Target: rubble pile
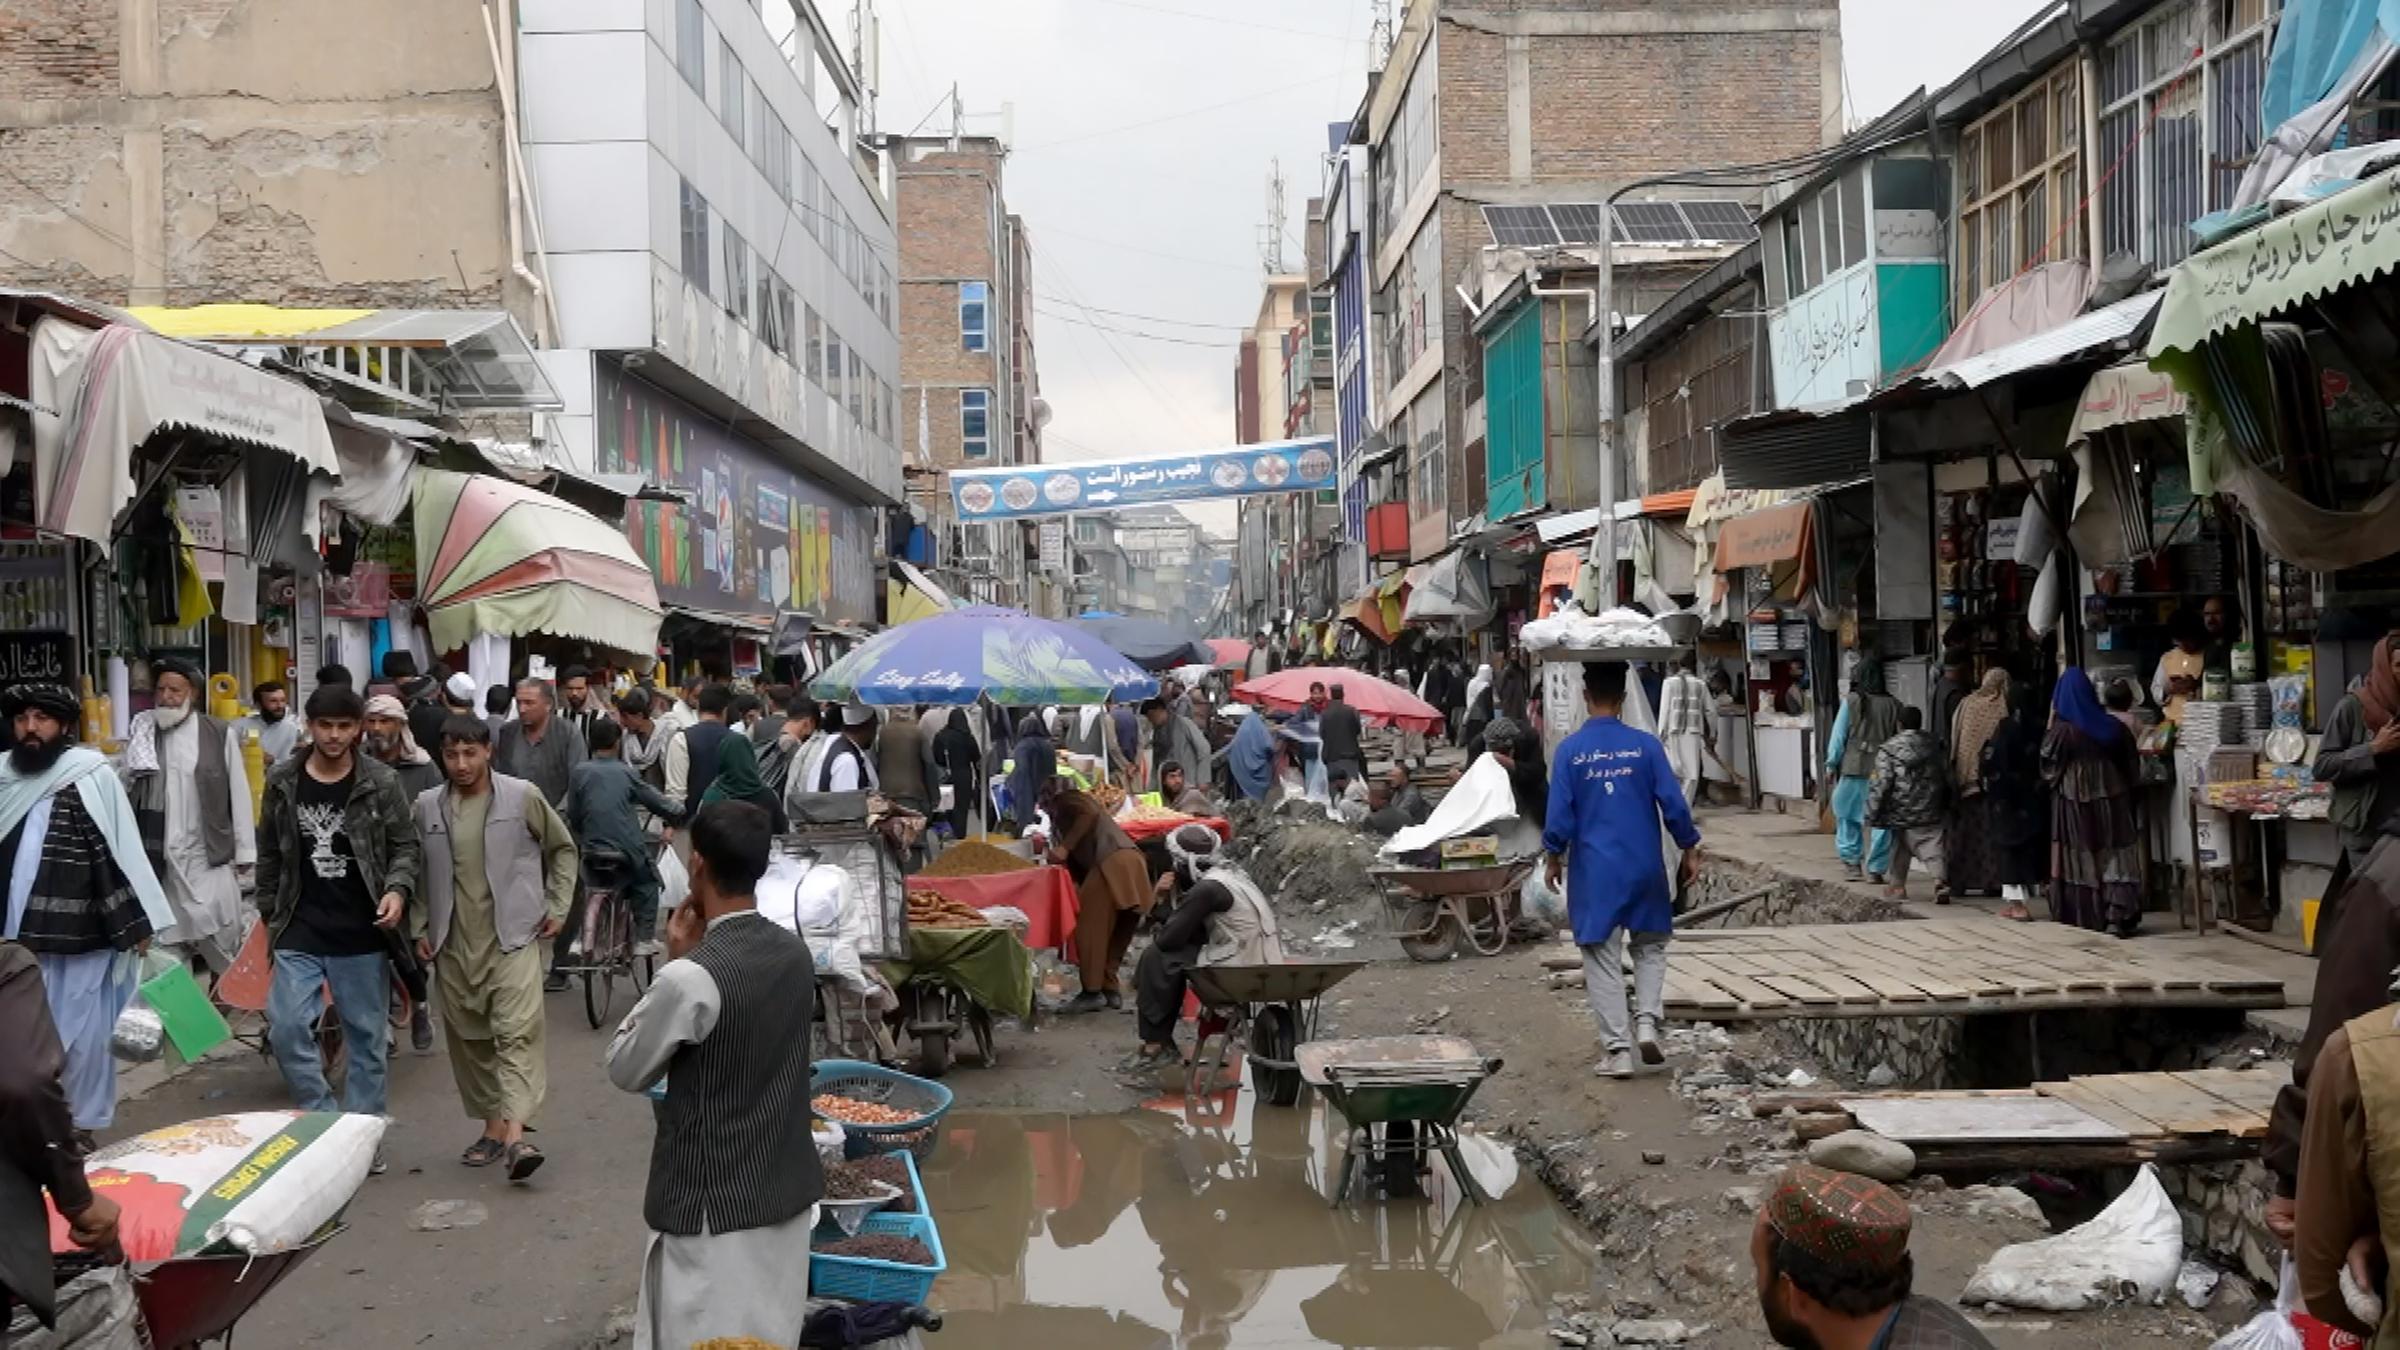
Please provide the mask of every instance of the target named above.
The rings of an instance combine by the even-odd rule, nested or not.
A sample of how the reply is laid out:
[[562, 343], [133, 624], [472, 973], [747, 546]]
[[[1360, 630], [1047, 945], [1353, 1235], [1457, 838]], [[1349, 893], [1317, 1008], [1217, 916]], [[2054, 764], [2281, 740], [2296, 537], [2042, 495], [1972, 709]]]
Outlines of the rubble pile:
[[1352, 919], [1366, 920], [1377, 902], [1369, 873], [1376, 864], [1376, 839], [1351, 826], [1336, 823], [1308, 807], [1296, 806], [1288, 811], [1270, 812], [1251, 802], [1236, 802], [1227, 813], [1235, 828], [1230, 854], [1266, 892], [1281, 913], [1306, 915], [1333, 924]]

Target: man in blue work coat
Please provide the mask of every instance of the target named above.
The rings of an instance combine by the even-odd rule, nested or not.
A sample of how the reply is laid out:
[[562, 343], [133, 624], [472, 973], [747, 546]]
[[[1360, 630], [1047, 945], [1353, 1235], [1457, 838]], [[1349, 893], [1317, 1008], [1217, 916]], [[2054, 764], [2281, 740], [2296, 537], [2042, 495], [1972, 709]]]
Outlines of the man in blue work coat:
[[[1586, 663], [1584, 681], [1589, 719], [1563, 742], [1554, 756], [1544, 841], [1549, 884], [1556, 889], [1565, 870], [1568, 914], [1583, 958], [1586, 988], [1607, 1051], [1598, 1072], [1620, 1079], [1633, 1075], [1636, 1045], [1644, 1063], [1655, 1066], [1665, 1061], [1658, 1034], [1673, 906], [1659, 838], [1661, 820], [1683, 852], [1682, 877], [1687, 882], [1698, 872], [1700, 835], [1661, 740], [1619, 720], [1627, 686], [1627, 666], [1620, 662]], [[1635, 1008], [1630, 1039], [1620, 949], [1630, 932], [1635, 974]]]

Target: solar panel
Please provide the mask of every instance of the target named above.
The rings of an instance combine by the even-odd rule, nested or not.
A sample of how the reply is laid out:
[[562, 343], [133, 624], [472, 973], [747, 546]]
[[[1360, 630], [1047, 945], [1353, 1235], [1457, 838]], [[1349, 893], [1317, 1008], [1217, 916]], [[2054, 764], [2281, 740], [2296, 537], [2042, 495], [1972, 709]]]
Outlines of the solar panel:
[[1690, 229], [1677, 206], [1671, 202], [1627, 202], [1616, 205], [1617, 226], [1621, 237], [1627, 243], [1671, 244], [1686, 242], [1692, 238]]
[[1485, 205], [1482, 210], [1496, 244], [1505, 247], [1547, 247], [1557, 245], [1560, 241], [1547, 210], [1540, 206], [1501, 206]]
[[1595, 244], [1600, 242], [1602, 207], [1596, 203], [1557, 203], [1548, 208], [1562, 242], [1570, 244]]
[[1680, 207], [1693, 228], [1693, 237], [1702, 240], [1729, 242], [1744, 242], [1758, 237], [1759, 233], [1748, 209], [1741, 202], [1728, 200], [1681, 201]]

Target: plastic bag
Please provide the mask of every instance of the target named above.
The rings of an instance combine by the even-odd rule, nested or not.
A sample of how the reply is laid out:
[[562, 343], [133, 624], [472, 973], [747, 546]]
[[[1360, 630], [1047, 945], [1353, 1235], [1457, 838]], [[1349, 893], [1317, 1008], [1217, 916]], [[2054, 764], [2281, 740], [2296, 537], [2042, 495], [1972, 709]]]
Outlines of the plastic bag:
[[146, 1063], [154, 1061], [162, 1055], [166, 1034], [164, 1022], [157, 1012], [138, 1001], [128, 1005], [118, 1017], [112, 1030], [111, 1051], [116, 1058], [127, 1063]]
[[1479, 1132], [1463, 1130], [1458, 1135], [1459, 1150], [1469, 1174], [1488, 1198], [1496, 1199], [1506, 1196], [1515, 1186], [1520, 1175], [1518, 1159], [1508, 1147]]
[[2300, 1302], [2296, 1264], [2287, 1256], [2282, 1267], [2279, 1296], [2272, 1308], [2261, 1312], [2247, 1323], [2233, 1330], [2213, 1343], [2210, 1350], [2304, 1350], [2304, 1340], [2292, 1321]]
[[1529, 871], [1521, 887], [1521, 909], [1526, 916], [1546, 922], [1555, 928], [1564, 929], [1568, 924], [1568, 908], [1563, 890], [1548, 885], [1546, 866], [1538, 865]]
[[656, 864], [661, 883], [659, 914], [663, 915], [671, 913], [688, 897], [690, 886], [688, 872], [680, 859], [671, 847], [661, 847]]
[[1960, 1301], [1970, 1305], [1992, 1302], [2031, 1310], [2072, 1311], [2132, 1300], [2156, 1306], [2173, 1287], [2182, 1263], [2182, 1223], [2151, 1165], [2145, 1164], [2132, 1186], [2090, 1221], [2053, 1237], [2005, 1247], [1993, 1255], [1970, 1279]]

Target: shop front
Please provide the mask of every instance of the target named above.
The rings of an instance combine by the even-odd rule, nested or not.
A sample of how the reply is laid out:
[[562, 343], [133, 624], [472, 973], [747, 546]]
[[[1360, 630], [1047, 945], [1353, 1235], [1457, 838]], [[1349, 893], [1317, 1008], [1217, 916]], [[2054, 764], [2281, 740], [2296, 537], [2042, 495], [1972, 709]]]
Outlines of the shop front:
[[804, 613], [817, 633], [857, 633], [878, 620], [876, 538], [881, 511], [840, 496], [685, 402], [602, 357], [595, 362], [596, 460], [603, 473], [638, 474], [681, 500], [630, 502], [623, 531], [656, 576], [658, 595], [675, 620], [665, 630], [668, 660], [678, 678], [697, 669], [723, 677], [792, 673], [774, 666], [801, 658], [774, 655], [778, 615]]

